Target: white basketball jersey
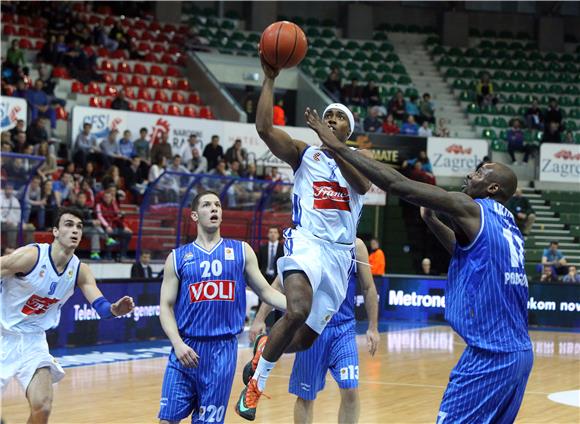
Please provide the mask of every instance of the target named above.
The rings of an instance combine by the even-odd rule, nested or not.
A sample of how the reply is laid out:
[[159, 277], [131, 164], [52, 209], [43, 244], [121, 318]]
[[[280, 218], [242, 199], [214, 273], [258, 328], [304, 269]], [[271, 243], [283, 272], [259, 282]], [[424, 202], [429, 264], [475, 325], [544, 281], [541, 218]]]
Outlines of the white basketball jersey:
[[310, 146], [305, 149], [299, 166], [295, 173], [293, 193], [293, 207], [292, 216], [293, 222], [297, 229], [303, 228], [317, 237], [332, 242], [351, 244], [355, 242], [356, 231], [362, 210], [364, 196], [357, 193], [342, 175], [336, 161], [319, 148]]
[[50, 256], [51, 244], [34, 244], [39, 250], [38, 260], [33, 269], [27, 275], [17, 275], [2, 279], [0, 289], [0, 321], [2, 329], [22, 333], [44, 331], [57, 326], [60, 318], [60, 309], [69, 297], [73, 294], [79, 270], [80, 262], [76, 254], [72, 257], [62, 273], [58, 273]]

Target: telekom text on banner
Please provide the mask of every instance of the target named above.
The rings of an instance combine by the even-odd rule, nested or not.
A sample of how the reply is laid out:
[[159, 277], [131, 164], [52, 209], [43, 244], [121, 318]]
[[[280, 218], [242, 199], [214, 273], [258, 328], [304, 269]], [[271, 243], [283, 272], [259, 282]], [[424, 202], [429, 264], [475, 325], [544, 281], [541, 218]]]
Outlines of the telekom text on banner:
[[543, 143], [540, 149], [540, 181], [551, 182], [557, 182], [580, 183], [580, 145], [569, 144]]
[[433, 172], [435, 176], [448, 177], [463, 177], [468, 173], [474, 170], [484, 157], [488, 155], [489, 147], [487, 141], [479, 139], [469, 139], [447, 138], [429, 137], [427, 144], [427, 153], [433, 168]]

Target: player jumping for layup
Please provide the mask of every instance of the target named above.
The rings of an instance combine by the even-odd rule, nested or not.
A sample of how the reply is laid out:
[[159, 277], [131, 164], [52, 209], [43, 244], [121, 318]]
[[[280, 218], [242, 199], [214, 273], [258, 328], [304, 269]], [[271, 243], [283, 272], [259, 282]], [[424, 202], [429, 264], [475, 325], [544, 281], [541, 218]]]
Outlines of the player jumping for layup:
[[[335, 157], [326, 150], [309, 146], [305, 142], [292, 139], [287, 133], [273, 126], [273, 87], [278, 71], [273, 69], [262, 59], [265, 78], [257, 109], [256, 127], [260, 136], [275, 156], [289, 164], [296, 174], [293, 191], [293, 228], [285, 231], [285, 256], [278, 260], [278, 273], [282, 276], [287, 302], [287, 313], [274, 325], [268, 338], [262, 336], [257, 342], [256, 355], [250, 365], [254, 374], [247, 386], [242, 392], [236, 406], [236, 413], [249, 420], [255, 419], [257, 404], [270, 372], [283, 352], [292, 352], [308, 349], [343, 302], [346, 294], [350, 270], [354, 265], [354, 244], [364, 196], [370, 187], [369, 181], [345, 161]], [[354, 126], [353, 114], [343, 105], [333, 104], [326, 108], [324, 116], [326, 127], [344, 143], [352, 133]]]
[[54, 241], [50, 244], [32, 244], [20, 248], [11, 254], [0, 258], [0, 266], [2, 279], [0, 290], [0, 321], [1, 325], [0, 346], [2, 351], [0, 366], [0, 390], [15, 375], [25, 391], [30, 407], [29, 423], [47, 423], [52, 408], [53, 385], [64, 377], [64, 370], [49, 353], [45, 331], [59, 325], [61, 307], [73, 293], [77, 284], [85, 297], [102, 318], [110, 318], [127, 314], [134, 308], [132, 297], [125, 296], [113, 304], [109, 303], [98, 288], [89, 267], [81, 263], [74, 253], [82, 238], [83, 216], [79, 210], [72, 208], [61, 208], [53, 228]]
[[[438, 422], [463, 423], [471, 422], [494, 423], [510, 423], [514, 421], [521, 404], [533, 361], [527, 316], [528, 284], [524, 267], [523, 238], [511, 213], [503, 206], [516, 190], [517, 178], [511, 169], [499, 163], [488, 163], [467, 175], [463, 192], [448, 192], [440, 188], [408, 179], [390, 167], [348, 149], [331, 133], [315, 111], [306, 110], [307, 124], [318, 133], [322, 141], [340, 157], [349, 162], [378, 186], [416, 205], [424, 207], [422, 215], [429, 227], [452, 256], [448, 274], [445, 315], [448, 322], [467, 343], [467, 347], [452, 373], [440, 407]], [[441, 213], [450, 224], [443, 224], [433, 211]]]

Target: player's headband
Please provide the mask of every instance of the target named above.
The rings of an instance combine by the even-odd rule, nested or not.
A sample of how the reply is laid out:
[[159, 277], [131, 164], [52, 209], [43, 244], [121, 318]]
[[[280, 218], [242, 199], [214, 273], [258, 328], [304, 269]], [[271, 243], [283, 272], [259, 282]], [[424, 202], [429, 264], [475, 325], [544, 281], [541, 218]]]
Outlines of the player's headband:
[[350, 132], [348, 136], [350, 138], [354, 130], [355, 122], [354, 117], [352, 113], [348, 108], [348, 107], [343, 104], [339, 103], [333, 103], [329, 105], [328, 105], [324, 111], [322, 117], [323, 119], [329, 109], [337, 109], [343, 112], [348, 118], [350, 126]]

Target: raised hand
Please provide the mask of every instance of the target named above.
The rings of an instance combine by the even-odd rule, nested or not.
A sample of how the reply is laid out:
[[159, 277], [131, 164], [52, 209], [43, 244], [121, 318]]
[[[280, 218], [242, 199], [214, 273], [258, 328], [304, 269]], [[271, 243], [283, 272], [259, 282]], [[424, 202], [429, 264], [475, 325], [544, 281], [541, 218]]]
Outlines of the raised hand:
[[135, 305], [132, 297], [128, 296], [124, 296], [124, 297], [120, 299], [116, 302], [111, 305], [111, 313], [115, 316], [121, 316], [125, 315], [133, 310]]
[[334, 134], [328, 125], [322, 121], [315, 109], [306, 108], [305, 115], [306, 124], [317, 133], [320, 139], [324, 145], [331, 149], [333, 149], [343, 144]]
[[268, 79], [274, 79], [279, 75], [280, 69], [277, 69], [268, 64], [265, 59], [260, 49], [259, 45], [258, 44], [259, 58], [260, 56], [261, 65], [265, 75]]

